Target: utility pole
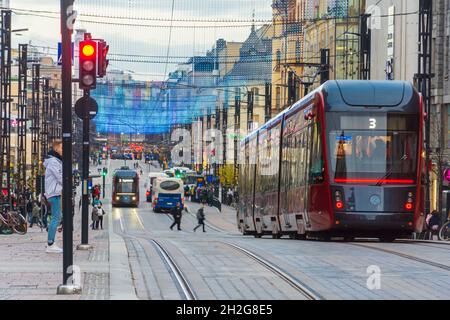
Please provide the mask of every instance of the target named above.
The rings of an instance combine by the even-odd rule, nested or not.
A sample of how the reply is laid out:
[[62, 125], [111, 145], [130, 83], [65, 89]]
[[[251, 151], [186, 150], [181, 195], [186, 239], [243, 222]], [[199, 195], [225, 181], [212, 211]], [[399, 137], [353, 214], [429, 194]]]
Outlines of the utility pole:
[[40, 130], [39, 119], [40, 89], [40, 64], [33, 64], [32, 67], [32, 117], [31, 122], [32, 146], [32, 185], [35, 191], [36, 195], [41, 193], [40, 189], [39, 168], [39, 134]]
[[433, 9], [432, 4], [432, 0], [420, 0], [419, 7], [419, 37], [418, 72], [415, 76], [415, 80], [417, 85], [418, 91], [422, 94], [423, 100], [424, 112], [426, 113], [425, 130], [425, 142], [424, 140], [426, 154], [425, 159], [426, 173], [425, 216], [430, 213], [431, 209], [430, 192], [430, 172], [431, 138], [430, 130], [431, 122], [431, 82], [433, 77], [432, 70], [431, 56], [432, 50], [432, 36], [433, 20], [432, 13]]
[[43, 82], [43, 93], [41, 119], [40, 127], [41, 127], [40, 135], [41, 151], [41, 158], [40, 165], [38, 169], [40, 173], [39, 176], [39, 185], [40, 185], [39, 189], [42, 194], [46, 193], [45, 192], [44, 175], [44, 169], [43, 165], [45, 158], [48, 153], [49, 143], [49, 131], [48, 133], [49, 125], [49, 79], [44, 77]]
[[233, 179], [235, 184], [237, 180], [237, 175], [239, 166], [238, 161], [238, 143], [239, 139], [238, 137], [240, 133], [240, 110], [241, 104], [240, 89], [239, 87], [235, 96], [234, 113], [234, 177]]
[[[0, 93], [1, 101], [0, 105], [1, 113], [1, 138], [0, 142], [1, 148], [1, 158], [0, 162], [1, 172], [1, 181], [2, 187], [6, 187], [7, 191], [7, 201], [12, 208], [12, 199], [11, 195], [12, 191], [11, 180], [11, 169], [10, 164], [11, 156], [10, 152], [11, 140], [11, 65], [11, 10], [1, 10], [1, 25], [2, 29], [1, 36], [1, 55], [0, 59], [1, 67], [1, 78]], [[6, 176], [6, 186], [3, 186], [3, 177]]]
[[272, 117], [272, 84], [270, 83], [266, 83], [265, 86], [265, 122], [268, 122]]
[[248, 91], [247, 94], [247, 128], [248, 132], [251, 132], [253, 129], [253, 124], [254, 104], [254, 94], [252, 91]]
[[321, 65], [320, 78], [320, 84], [324, 84], [325, 82], [329, 80], [330, 60], [329, 62], [330, 54], [330, 50], [328, 49], [321, 49], [320, 52], [321, 56], [320, 61]]
[[[77, 246], [77, 250], [88, 250], [92, 249], [92, 246], [88, 244], [89, 216], [89, 194], [88, 190], [89, 168], [90, 139], [90, 119], [87, 115], [82, 118], [83, 123], [82, 162], [82, 220], [81, 225], [82, 229], [81, 238], [81, 244]], [[89, 91], [84, 91], [84, 97], [89, 97]]]
[[365, 80], [370, 80], [371, 66], [371, 30], [368, 26], [368, 19], [372, 16], [369, 14], [362, 14], [360, 20], [360, 69], [360, 79]]
[[[17, 182], [18, 192], [24, 196], [27, 190], [26, 167], [26, 159], [27, 151], [26, 153], [27, 123], [26, 113], [27, 101], [27, 69], [28, 71], [27, 62], [27, 44], [19, 44], [19, 61], [18, 84], [18, 146], [17, 169], [18, 177]], [[25, 209], [26, 205], [25, 197], [22, 197], [22, 201], [18, 203], [19, 207], [23, 209], [23, 213], [27, 211]]]
[[72, 52], [71, 39], [73, 28], [73, 24], [76, 17], [76, 13], [73, 9], [73, 4], [74, 0], [60, 0], [61, 13], [62, 61], [62, 128], [63, 150], [63, 195], [62, 199], [63, 227], [63, 284], [58, 287], [57, 294], [81, 294], [81, 287], [80, 283], [76, 283], [80, 278], [79, 270], [73, 266], [73, 233], [72, 200], [73, 194], [72, 186], [73, 182], [72, 175]]

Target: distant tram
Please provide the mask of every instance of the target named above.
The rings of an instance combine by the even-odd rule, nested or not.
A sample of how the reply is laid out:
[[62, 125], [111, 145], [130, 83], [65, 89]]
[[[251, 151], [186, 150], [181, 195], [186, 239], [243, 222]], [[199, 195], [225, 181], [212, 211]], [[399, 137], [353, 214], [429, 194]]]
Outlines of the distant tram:
[[112, 202], [112, 206], [133, 206], [137, 207], [139, 203], [139, 176], [136, 171], [130, 170], [116, 170], [113, 177]]
[[387, 242], [422, 231], [424, 219], [424, 161], [422, 155], [424, 114], [421, 96], [410, 83], [395, 81], [329, 81], [248, 136], [241, 142], [240, 151], [241, 162], [239, 180], [240, 193], [237, 219], [238, 227], [243, 234], [252, 234], [256, 237], [271, 235], [275, 238], [288, 235], [292, 238], [304, 239], [308, 236], [321, 238], [340, 237], [350, 240], [356, 237], [374, 237]]

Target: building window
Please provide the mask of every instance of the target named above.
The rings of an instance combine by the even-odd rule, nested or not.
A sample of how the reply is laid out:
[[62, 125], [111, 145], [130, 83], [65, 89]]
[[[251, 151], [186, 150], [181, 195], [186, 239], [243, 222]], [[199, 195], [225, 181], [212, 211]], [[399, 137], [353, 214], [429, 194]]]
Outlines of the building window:
[[259, 88], [252, 88], [253, 95], [254, 107], [259, 107], [260, 105]]
[[281, 89], [282, 88], [278, 87], [276, 89], [276, 112], [278, 113], [280, 111], [281, 103]]
[[281, 63], [281, 51], [278, 49], [276, 53], [276, 59], [277, 65], [278, 67]]
[[301, 45], [300, 40], [298, 40], [296, 41], [295, 54], [295, 59], [296, 63], [300, 63], [301, 57]]

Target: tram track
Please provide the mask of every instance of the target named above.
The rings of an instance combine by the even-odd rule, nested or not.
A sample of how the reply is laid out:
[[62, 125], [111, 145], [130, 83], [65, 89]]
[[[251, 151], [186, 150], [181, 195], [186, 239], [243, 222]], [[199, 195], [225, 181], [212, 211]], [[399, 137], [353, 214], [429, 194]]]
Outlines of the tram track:
[[423, 241], [409, 240], [399, 240], [401, 241], [397, 241], [394, 243], [409, 244], [413, 244], [421, 246], [429, 247], [430, 248], [435, 248], [443, 250], [450, 251], [450, 243], [440, 243]]
[[369, 245], [358, 243], [348, 243], [348, 245], [364, 248], [386, 253], [407, 259], [431, 266], [448, 271], [450, 271], [450, 266], [439, 263], [424, 259], [404, 253], [384, 248]]
[[176, 281], [181, 292], [184, 296], [186, 300], [198, 300], [197, 296], [191, 285], [187, 279], [183, 272], [169, 252], [160, 242], [154, 239], [147, 239], [155, 248], [165, 263], [170, 273], [174, 276], [174, 280]]
[[226, 245], [243, 254], [250, 258], [280, 278], [304, 296], [307, 300], [325, 300], [322, 296], [311, 289], [304, 283], [298, 279], [284, 271], [276, 265], [257, 254], [242, 247], [233, 243], [225, 242], [221, 241], [221, 243]]

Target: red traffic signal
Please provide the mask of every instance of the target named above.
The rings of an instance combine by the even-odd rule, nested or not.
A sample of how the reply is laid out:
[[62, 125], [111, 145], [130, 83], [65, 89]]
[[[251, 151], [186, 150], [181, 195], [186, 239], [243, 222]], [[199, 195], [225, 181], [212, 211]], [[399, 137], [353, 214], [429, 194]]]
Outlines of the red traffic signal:
[[98, 77], [102, 78], [106, 75], [107, 69], [109, 62], [108, 58], [107, 60], [107, 56], [109, 49], [109, 45], [103, 40], [99, 40], [98, 43]]
[[79, 57], [79, 88], [83, 90], [90, 90], [96, 88], [98, 49], [97, 42], [92, 40], [84, 40], [80, 42], [79, 49], [80, 52]]

